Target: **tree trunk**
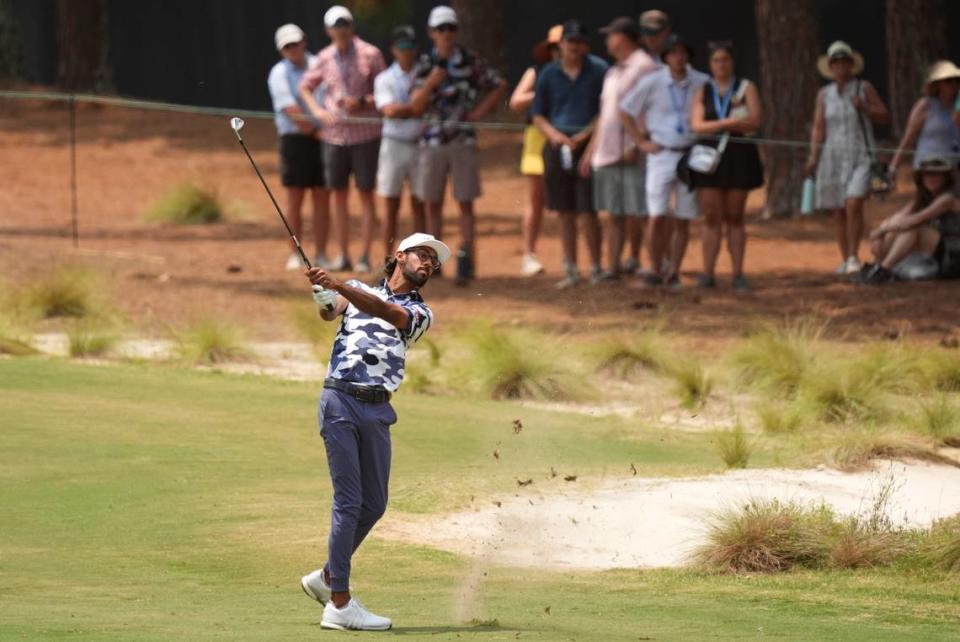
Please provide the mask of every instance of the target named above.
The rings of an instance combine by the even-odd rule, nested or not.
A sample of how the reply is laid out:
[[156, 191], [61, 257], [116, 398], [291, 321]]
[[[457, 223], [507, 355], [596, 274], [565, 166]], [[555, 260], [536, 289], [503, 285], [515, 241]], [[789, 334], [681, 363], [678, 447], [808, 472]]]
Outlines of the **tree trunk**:
[[[759, 45], [760, 77], [759, 82], [765, 117], [763, 130], [766, 138], [799, 142], [809, 141], [809, 129], [812, 119], [818, 85], [816, 70], [818, 50], [814, 0], [756, 0], [755, 9]], [[804, 164], [808, 151], [806, 147], [769, 144], [764, 146], [767, 199], [764, 214], [765, 218], [790, 216], [799, 210]]]
[[463, 46], [476, 52], [486, 59], [493, 68], [503, 71], [506, 61], [504, 22], [504, 0], [484, 0], [480, 2], [473, 0], [452, 0], [450, 4], [456, 12], [460, 23], [459, 40]]
[[14, 13], [14, 5], [13, 0], [0, 0], [0, 78], [19, 78], [22, 72], [22, 63], [21, 44], [17, 28], [17, 24]]
[[108, 32], [106, 26], [107, 13], [106, 0], [58, 0], [58, 86], [65, 91], [90, 91], [109, 83], [109, 75], [107, 65], [107, 46]]
[[947, 48], [947, 28], [941, 0], [886, 0], [886, 50], [888, 62], [889, 95], [893, 132], [896, 137], [901, 137], [912, 106], [919, 96], [929, 66], [935, 61], [946, 56]]

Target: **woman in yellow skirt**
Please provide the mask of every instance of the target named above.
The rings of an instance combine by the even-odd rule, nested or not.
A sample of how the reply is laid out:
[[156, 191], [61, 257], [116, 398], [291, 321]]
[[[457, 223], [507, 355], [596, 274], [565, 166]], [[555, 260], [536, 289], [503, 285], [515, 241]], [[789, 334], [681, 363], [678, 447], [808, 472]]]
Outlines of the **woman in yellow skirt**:
[[547, 39], [541, 42], [534, 48], [532, 53], [534, 64], [526, 70], [510, 98], [509, 105], [512, 110], [518, 112], [528, 111], [527, 126], [524, 132], [523, 144], [520, 167], [522, 174], [528, 177], [529, 201], [522, 220], [523, 254], [521, 264], [521, 273], [526, 276], [532, 276], [543, 272], [544, 268], [537, 257], [535, 251], [543, 216], [544, 204], [543, 162], [542, 151], [546, 138], [538, 128], [532, 125], [529, 110], [534, 98], [536, 80], [538, 71], [546, 64], [556, 59], [562, 32], [562, 25], [555, 25], [549, 30]]

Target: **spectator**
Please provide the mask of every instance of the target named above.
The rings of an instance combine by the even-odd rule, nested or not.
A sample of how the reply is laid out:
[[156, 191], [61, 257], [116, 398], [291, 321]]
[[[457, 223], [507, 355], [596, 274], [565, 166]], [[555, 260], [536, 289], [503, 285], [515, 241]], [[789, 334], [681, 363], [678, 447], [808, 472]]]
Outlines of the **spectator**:
[[[677, 177], [677, 165], [681, 157], [692, 145], [694, 138], [690, 128], [691, 97], [708, 79], [707, 75], [688, 66], [693, 52], [687, 41], [679, 34], [670, 34], [664, 52], [665, 67], [642, 78], [635, 88], [620, 103], [622, 122], [640, 150], [647, 154], [645, 187], [647, 208], [650, 219], [647, 236], [652, 272], [645, 277], [645, 285], [652, 286], [665, 284], [674, 289], [681, 287], [679, 276], [689, 237], [689, 224], [697, 215], [696, 195]], [[670, 208], [671, 193], [676, 201], [672, 214]]]
[[528, 178], [529, 203], [523, 217], [522, 226], [523, 254], [521, 261], [521, 273], [525, 276], [531, 276], [542, 273], [544, 269], [536, 254], [536, 244], [542, 222], [544, 203], [543, 157], [542, 152], [546, 139], [538, 127], [532, 124], [532, 116], [530, 109], [533, 102], [535, 85], [539, 71], [548, 63], [556, 60], [559, 55], [558, 44], [562, 34], [562, 25], [555, 25], [549, 31], [546, 39], [538, 44], [533, 51], [534, 64], [525, 71], [513, 93], [509, 101], [510, 109], [517, 112], [527, 111], [527, 125], [524, 134], [521, 162], [521, 173]]
[[610, 216], [610, 232], [608, 236], [608, 247], [610, 267], [609, 275], [616, 278], [621, 272], [621, 260], [626, 239], [630, 237], [632, 244], [630, 261], [622, 270], [627, 273], [635, 272], [639, 267], [639, 250], [642, 240], [646, 209], [644, 198], [644, 167], [633, 139], [627, 136], [620, 118], [619, 104], [623, 97], [644, 75], [655, 71], [659, 67], [639, 45], [639, 28], [635, 20], [621, 16], [600, 31], [606, 35], [607, 52], [616, 61], [604, 78], [600, 111], [595, 132], [581, 162], [584, 172], [588, 174], [592, 171], [594, 208], [599, 211], [606, 211]]
[[882, 222], [870, 235], [875, 263], [866, 265], [861, 273], [861, 280], [866, 283], [878, 284], [894, 280], [893, 270], [902, 260], [915, 251], [935, 259], [939, 267], [940, 276], [944, 278], [960, 278], [960, 199], [954, 194], [955, 162], [945, 157], [930, 156], [921, 162], [914, 172], [916, 195], [913, 202]]
[[[299, 82], [315, 55], [307, 51], [304, 32], [296, 24], [285, 24], [275, 31], [275, 45], [283, 58], [273, 66], [268, 77], [268, 86], [271, 96], [279, 139], [281, 178], [287, 197], [286, 213], [296, 237], [301, 238], [303, 227], [301, 212], [305, 193], [310, 190], [313, 206], [313, 229], [316, 246], [315, 264], [320, 267], [326, 266], [325, 251], [329, 226], [329, 195], [325, 187], [319, 137], [319, 123], [308, 117], [309, 109], [299, 95]], [[295, 250], [287, 257], [286, 270], [297, 270], [301, 267], [300, 255]]]
[[[475, 131], [469, 123], [480, 120], [493, 109], [502, 98], [507, 88], [506, 81], [481, 58], [457, 45], [458, 19], [453, 9], [442, 5], [433, 8], [428, 18], [429, 35], [434, 45], [430, 52], [422, 54], [417, 64], [415, 90], [412, 100], [416, 110], [425, 114], [426, 122], [421, 143], [418, 171], [419, 192], [426, 205], [428, 231], [439, 239], [442, 233], [442, 203], [448, 172], [452, 180], [454, 197], [460, 208], [461, 247], [457, 254], [456, 285], [465, 285], [474, 277], [475, 231], [474, 201], [481, 193]], [[489, 92], [480, 100], [483, 91]]]
[[874, 145], [871, 122], [882, 123], [889, 121], [889, 112], [870, 82], [856, 78], [863, 69], [863, 57], [843, 41], [835, 41], [818, 61], [818, 70], [822, 76], [833, 81], [818, 92], [811, 136], [811, 147], [805, 173], [816, 177], [815, 208], [832, 212], [836, 227], [836, 237], [842, 259], [836, 274], [856, 274], [861, 268], [858, 254], [863, 231], [863, 208], [870, 189], [870, 150]]
[[543, 133], [549, 142], [543, 149], [546, 207], [559, 213], [561, 222], [565, 278], [556, 285], [560, 288], [572, 287], [581, 280], [577, 262], [577, 214], [586, 214], [586, 233], [592, 268], [591, 280], [597, 282], [602, 276], [600, 249], [600, 229], [593, 203], [592, 184], [589, 176], [583, 177], [577, 169], [595, 125], [607, 63], [588, 53], [587, 34], [579, 21], [571, 20], [564, 23], [559, 49], [560, 59], [544, 68], [537, 79], [533, 105], [534, 123]]
[[960, 87], [960, 69], [951, 62], [943, 60], [936, 63], [930, 68], [923, 90], [926, 95], [918, 100], [913, 106], [902, 138], [890, 165], [891, 178], [895, 179], [897, 169], [905, 153], [916, 145], [913, 161], [913, 168], [918, 168], [924, 159], [934, 156], [950, 159], [956, 166], [960, 161], [960, 132], [955, 121], [957, 114], [955, 107]]
[[[324, 14], [325, 30], [333, 42], [318, 54], [301, 81], [300, 93], [314, 115], [322, 124], [323, 158], [327, 187], [333, 191], [336, 208], [336, 226], [341, 255], [328, 269], [335, 270], [349, 270], [353, 268], [349, 256], [349, 225], [348, 192], [349, 177], [352, 173], [362, 206], [362, 252], [355, 268], [361, 272], [370, 272], [369, 256], [376, 217], [373, 193], [381, 131], [380, 124], [348, 122], [347, 118], [377, 118], [373, 97], [373, 80], [385, 67], [382, 55], [378, 49], [355, 35], [353, 15], [344, 6], [334, 5]], [[323, 105], [318, 104], [311, 92], [324, 81], [328, 89]]]
[[413, 191], [416, 180], [421, 123], [414, 112], [410, 100], [414, 77], [414, 65], [417, 55], [414, 27], [404, 25], [393, 29], [391, 41], [391, 52], [394, 58], [394, 63], [374, 79], [374, 96], [376, 107], [384, 117], [377, 173], [377, 191], [386, 201], [386, 223], [384, 231], [385, 256], [389, 256], [395, 244], [402, 190], [405, 180], [411, 187], [410, 201], [415, 232], [423, 232], [426, 228], [423, 202]]
[[642, 46], [658, 65], [662, 65], [662, 58], [667, 39], [671, 33], [671, 26], [669, 16], [664, 12], [656, 9], [643, 12], [639, 18]]
[[[691, 171], [692, 186], [696, 189], [700, 209], [704, 216], [703, 253], [704, 272], [699, 279], [698, 286], [708, 288], [716, 287], [715, 268], [721, 244], [721, 226], [726, 225], [727, 245], [733, 269], [733, 288], [744, 291], [750, 287], [743, 273], [746, 238], [744, 215], [748, 192], [763, 185], [763, 172], [757, 148], [752, 142], [728, 141], [721, 152], [720, 160], [714, 172], [709, 174]], [[762, 123], [761, 103], [756, 86], [746, 79], [735, 77], [733, 46], [730, 42], [708, 43], [711, 80], [694, 93], [690, 126], [695, 133], [708, 137], [697, 142], [717, 149], [719, 137], [727, 133], [732, 136], [743, 137], [757, 131]]]

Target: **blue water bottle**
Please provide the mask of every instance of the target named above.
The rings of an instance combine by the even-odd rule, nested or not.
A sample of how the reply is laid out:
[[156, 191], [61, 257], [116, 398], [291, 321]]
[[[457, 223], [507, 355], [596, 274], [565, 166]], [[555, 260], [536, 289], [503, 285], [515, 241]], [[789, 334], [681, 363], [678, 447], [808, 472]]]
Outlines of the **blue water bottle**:
[[809, 215], [813, 213], [815, 208], [815, 180], [811, 177], [806, 177], [803, 183], [800, 211], [801, 215]]

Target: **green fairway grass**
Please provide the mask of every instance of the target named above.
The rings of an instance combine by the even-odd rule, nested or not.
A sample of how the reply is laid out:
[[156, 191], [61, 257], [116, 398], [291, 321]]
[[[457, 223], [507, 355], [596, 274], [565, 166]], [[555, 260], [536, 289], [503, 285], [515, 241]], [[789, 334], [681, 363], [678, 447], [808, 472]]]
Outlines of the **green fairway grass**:
[[[324, 562], [331, 491], [315, 417], [319, 385], [144, 364], [96, 366], [30, 357], [0, 360], [0, 639], [273, 640], [347, 635], [320, 630], [321, 607], [301, 594], [298, 577]], [[960, 583], [956, 576], [896, 567], [880, 571], [809, 572], [743, 577], [676, 570], [563, 573], [491, 567], [446, 552], [379, 540], [375, 531], [354, 562], [353, 589], [372, 610], [395, 619], [394, 631], [376, 636], [415, 639], [539, 640], [736, 639], [751, 638], [885, 640], [956, 639], [960, 631]], [[644, 476], [703, 474], [724, 469], [713, 444], [702, 435], [671, 432], [632, 420], [536, 410], [511, 403], [401, 394], [394, 401], [400, 420], [393, 430], [394, 456], [390, 511], [431, 512], [465, 507], [472, 500], [515, 492], [517, 477], [547, 480], [551, 467], [586, 484], [630, 474], [630, 463]], [[779, 456], [761, 444], [749, 465], [773, 465]], [[514, 434], [513, 420], [522, 419], [523, 432]]]

